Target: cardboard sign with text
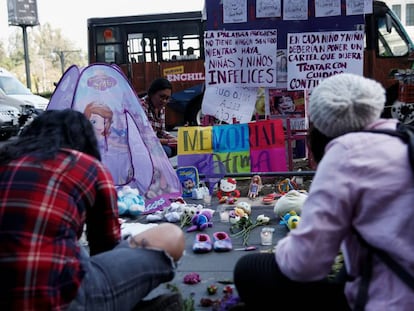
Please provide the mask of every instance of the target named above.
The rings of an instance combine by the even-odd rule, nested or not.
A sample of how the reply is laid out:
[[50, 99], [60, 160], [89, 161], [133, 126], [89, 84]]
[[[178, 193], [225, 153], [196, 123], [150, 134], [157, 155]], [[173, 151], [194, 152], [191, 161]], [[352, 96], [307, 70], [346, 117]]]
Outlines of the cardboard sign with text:
[[251, 30], [229, 31], [222, 30], [218, 31], [206, 31], [204, 40], [205, 46], [205, 68], [206, 88], [217, 85], [225, 85], [247, 87], [270, 87], [275, 86], [277, 78], [277, 29], [271, 29], [269, 30]]
[[288, 77], [287, 86], [288, 90], [299, 90], [312, 89], [318, 85], [320, 81], [330, 76], [341, 73], [352, 73], [362, 75], [363, 71], [364, 39], [364, 31], [335, 31], [331, 32], [288, 33]]
[[[285, 141], [282, 120], [264, 120], [245, 124], [223, 125], [204, 127], [179, 127], [178, 134], [179, 145], [177, 162], [179, 166], [194, 166], [198, 168], [199, 172], [203, 172], [207, 166], [211, 166], [213, 161], [219, 161], [225, 165], [226, 172], [231, 173], [260, 172], [264, 172], [287, 171], [287, 167]], [[210, 139], [205, 136], [210, 135]]]

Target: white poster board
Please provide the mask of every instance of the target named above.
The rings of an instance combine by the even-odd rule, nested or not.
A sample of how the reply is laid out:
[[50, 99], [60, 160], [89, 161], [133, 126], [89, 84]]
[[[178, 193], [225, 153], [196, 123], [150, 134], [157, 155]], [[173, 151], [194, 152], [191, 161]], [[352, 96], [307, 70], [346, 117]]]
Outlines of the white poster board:
[[318, 85], [321, 80], [333, 75], [346, 72], [363, 75], [364, 31], [337, 31], [333, 32], [324, 32], [292, 33], [288, 34], [288, 73], [287, 90], [299, 90], [312, 89]]
[[277, 51], [277, 30], [253, 30], [231, 31], [205, 31], [205, 59], [206, 87], [219, 85], [220, 86], [259, 87], [275, 87], [277, 79], [277, 63], [276, 59]]
[[224, 86], [216, 86], [207, 88], [204, 95], [202, 105], [202, 114], [213, 116], [217, 119], [230, 124], [233, 124], [233, 118], [240, 123], [246, 123], [250, 122], [254, 111], [257, 95], [257, 88], [228, 87]]

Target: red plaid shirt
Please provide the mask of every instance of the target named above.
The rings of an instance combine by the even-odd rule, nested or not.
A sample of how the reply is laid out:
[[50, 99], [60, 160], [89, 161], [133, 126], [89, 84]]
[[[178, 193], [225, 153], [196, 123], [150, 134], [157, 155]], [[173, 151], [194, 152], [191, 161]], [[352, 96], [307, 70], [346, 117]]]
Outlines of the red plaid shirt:
[[170, 139], [175, 138], [174, 136], [167, 131], [166, 132], [165, 125], [165, 109], [161, 110], [158, 116], [155, 113], [155, 112], [152, 107], [149, 103], [148, 101], [148, 97], [144, 97], [141, 101], [142, 106], [152, 127], [158, 138]]
[[32, 157], [26, 156], [0, 167], [0, 306], [0, 310], [64, 310], [75, 296], [84, 274], [79, 258], [80, 250], [76, 242], [81, 236], [86, 221], [88, 232], [88, 239], [91, 255], [111, 249], [120, 241], [120, 229], [118, 220], [117, 195], [111, 176], [99, 161], [85, 154], [71, 150], [62, 150], [55, 159], [38, 162]]

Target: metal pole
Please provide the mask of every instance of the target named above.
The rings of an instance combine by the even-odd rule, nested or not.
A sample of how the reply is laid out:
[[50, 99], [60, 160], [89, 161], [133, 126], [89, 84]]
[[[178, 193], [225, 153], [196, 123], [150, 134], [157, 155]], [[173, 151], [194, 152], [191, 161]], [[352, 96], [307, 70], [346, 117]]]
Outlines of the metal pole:
[[59, 53], [60, 57], [61, 67], [62, 76], [64, 74], [65, 70], [65, 58], [64, 51], [59, 51], [60, 55]]
[[23, 30], [23, 38], [24, 50], [25, 62], [26, 76], [27, 86], [30, 90], [31, 88], [31, 81], [30, 66], [29, 53], [28, 49], [27, 30], [26, 31], [27, 26], [25, 25], [21, 25], [21, 26]]

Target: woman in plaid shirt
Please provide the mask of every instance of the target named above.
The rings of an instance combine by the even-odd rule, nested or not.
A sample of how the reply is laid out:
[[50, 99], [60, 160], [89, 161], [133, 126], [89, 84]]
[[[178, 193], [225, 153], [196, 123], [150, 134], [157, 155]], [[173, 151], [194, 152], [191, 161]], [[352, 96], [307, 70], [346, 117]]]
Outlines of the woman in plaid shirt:
[[158, 78], [152, 82], [147, 95], [142, 101], [143, 108], [148, 118], [168, 157], [174, 157], [177, 153], [177, 138], [165, 130], [165, 108], [171, 97], [172, 89], [171, 83], [166, 78]]
[[[82, 113], [70, 109], [57, 111], [46, 111], [34, 120], [20, 136], [3, 147], [0, 152], [0, 310], [77, 310], [81, 309], [96, 310], [130, 310], [155, 287], [172, 279], [174, 275], [175, 263], [182, 255], [184, 247], [184, 238], [182, 230], [173, 224], [160, 225], [135, 236], [127, 241], [120, 241], [120, 229], [118, 217], [117, 194], [110, 174], [100, 161], [100, 156], [94, 131], [91, 124]], [[89, 252], [78, 243], [86, 223]]]

